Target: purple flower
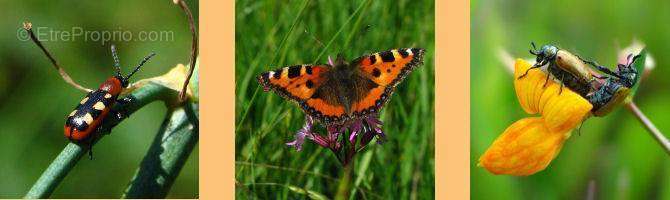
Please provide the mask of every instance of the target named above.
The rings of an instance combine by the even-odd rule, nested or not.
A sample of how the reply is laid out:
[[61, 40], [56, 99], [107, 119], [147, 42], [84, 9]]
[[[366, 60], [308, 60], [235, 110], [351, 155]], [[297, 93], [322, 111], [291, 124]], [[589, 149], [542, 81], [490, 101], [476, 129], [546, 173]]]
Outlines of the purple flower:
[[[314, 120], [311, 116], [307, 115], [305, 119], [305, 124], [295, 135], [295, 140], [287, 143], [286, 144], [295, 148], [299, 151], [302, 150], [302, 145], [307, 138], [322, 147], [327, 148], [334, 152], [344, 164], [348, 163], [358, 151], [362, 150], [373, 138], [377, 137], [377, 143], [380, 144], [385, 140], [385, 135], [382, 129], [382, 123], [378, 118], [378, 114], [373, 114], [366, 117], [353, 120], [341, 125], [326, 125], [327, 134], [321, 134], [313, 130]], [[345, 145], [350, 148], [344, 150], [348, 152], [342, 154], [340, 153]], [[349, 134], [345, 140], [346, 136], [347, 130]], [[339, 138], [341, 134], [344, 138]], [[346, 156], [342, 158], [338, 155]]]

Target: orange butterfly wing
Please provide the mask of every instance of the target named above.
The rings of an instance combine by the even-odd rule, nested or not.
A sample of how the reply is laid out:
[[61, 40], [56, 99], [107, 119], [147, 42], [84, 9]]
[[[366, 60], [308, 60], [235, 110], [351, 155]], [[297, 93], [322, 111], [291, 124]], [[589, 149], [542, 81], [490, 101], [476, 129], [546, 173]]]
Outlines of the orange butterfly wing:
[[416, 48], [396, 49], [377, 53], [357, 58], [350, 64], [356, 66], [357, 74], [354, 78], [356, 86], [350, 89], [355, 90], [355, 100], [350, 109], [351, 113], [347, 113], [344, 106], [331, 91], [333, 87], [339, 86], [324, 84], [329, 82], [334, 84], [332, 80], [328, 80], [326, 73], [331, 72], [331, 67], [327, 65], [301, 65], [286, 67], [263, 73], [258, 77], [258, 81], [267, 90], [271, 89], [284, 98], [299, 104], [303, 111], [317, 120], [326, 124], [339, 124], [351, 119], [365, 117], [370, 114], [377, 113], [390, 98], [397, 84], [401, 82], [407, 75], [423, 62], [424, 49]]
[[329, 71], [330, 67], [326, 65], [298, 65], [296, 66], [286, 67], [263, 73], [258, 78], [259, 83], [267, 89], [271, 89], [281, 96], [299, 104], [303, 111], [323, 122], [325, 117], [330, 117], [337, 118], [342, 117], [345, 113], [343, 105], [334, 105], [321, 98], [311, 98], [322, 84], [326, 81], [323, 75]]
[[372, 88], [358, 101], [352, 106], [355, 113], [361, 113], [358, 115], [365, 115], [378, 112], [389, 99], [393, 92], [396, 85], [400, 83], [403, 79], [417, 67], [423, 63], [423, 57], [425, 50], [420, 48], [401, 48], [380, 52], [365, 56], [360, 57], [354, 60], [351, 64], [356, 64], [363, 75], [378, 85]]

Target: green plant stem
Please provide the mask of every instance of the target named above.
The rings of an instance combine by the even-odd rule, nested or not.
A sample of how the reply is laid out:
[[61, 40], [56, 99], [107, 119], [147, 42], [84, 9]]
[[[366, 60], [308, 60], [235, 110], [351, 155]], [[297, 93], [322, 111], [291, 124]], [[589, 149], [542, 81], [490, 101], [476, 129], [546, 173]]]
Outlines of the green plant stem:
[[[29, 199], [42, 198], [48, 198], [65, 177], [73, 168], [83, 155], [89, 151], [88, 147], [83, 147], [74, 143], [68, 143], [63, 150], [54, 160], [35, 183], [24, 197]], [[128, 115], [133, 113], [142, 107], [154, 101], [159, 100], [172, 101], [168, 98], [176, 99], [176, 95], [174, 91], [161, 85], [151, 83], [133, 91], [129, 96], [134, 100], [129, 103], [121, 105], [116, 104], [113, 110], [117, 110], [124, 109]], [[103, 125], [109, 129], [120, 122], [112, 116], [108, 116]], [[98, 140], [107, 133], [100, 133]], [[97, 142], [97, 140], [92, 142]]]
[[168, 113], [149, 150], [126, 190], [122, 198], [165, 198], [170, 188], [195, 147], [199, 137], [197, 104], [190, 104], [187, 106], [179, 107], [169, 112]]
[[350, 162], [345, 165], [344, 165], [341, 177], [340, 178], [336, 195], [334, 199], [337, 200], [343, 200], [348, 199], [351, 189], [352, 184], [351, 183], [353, 179], [352, 177], [353, 175], [354, 163], [353, 158]]
[[670, 154], [670, 142], [661, 132], [644, 114], [636, 105], [635, 103], [631, 101], [631, 102], [626, 104], [626, 106], [640, 122], [648, 131], [651, 135], [661, 146], [666, 152], [669, 156]]

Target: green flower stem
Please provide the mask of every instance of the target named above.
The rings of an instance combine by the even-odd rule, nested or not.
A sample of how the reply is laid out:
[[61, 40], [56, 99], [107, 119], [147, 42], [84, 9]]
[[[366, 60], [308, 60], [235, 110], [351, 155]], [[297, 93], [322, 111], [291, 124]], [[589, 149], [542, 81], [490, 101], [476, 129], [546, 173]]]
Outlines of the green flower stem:
[[168, 113], [149, 150], [126, 190], [122, 198], [165, 198], [171, 186], [181, 170], [195, 146], [198, 140], [198, 118], [197, 105], [193, 104], [188, 104], [189, 106], [178, 107]]
[[349, 198], [352, 185], [351, 182], [352, 184], [353, 177], [352, 179], [353, 173], [354, 163], [353, 158], [350, 162], [345, 165], [344, 166], [341, 177], [340, 178], [338, 187], [336, 195], [334, 199], [337, 200], [344, 200]]
[[[49, 166], [35, 183], [24, 197], [29, 199], [42, 198], [48, 198], [65, 177], [72, 169], [84, 154], [88, 151], [88, 147], [83, 147], [74, 143], [68, 143], [66, 147], [63, 150]], [[128, 115], [133, 113], [142, 107], [156, 100], [173, 101], [172, 99], [176, 99], [176, 95], [175, 91], [161, 85], [150, 83], [135, 90], [129, 96], [134, 100], [129, 103], [122, 106], [118, 104], [112, 109], [115, 110], [124, 109]], [[113, 116], [108, 116], [103, 126], [111, 128], [120, 122], [120, 121], [114, 119]], [[101, 133], [100, 137], [106, 135], [106, 133]]]
[[636, 105], [635, 103], [631, 101], [630, 103], [626, 104], [626, 106], [640, 122], [648, 131], [651, 135], [661, 146], [666, 152], [669, 156], [670, 154], [670, 140], [664, 136], [661, 132], [644, 114]]

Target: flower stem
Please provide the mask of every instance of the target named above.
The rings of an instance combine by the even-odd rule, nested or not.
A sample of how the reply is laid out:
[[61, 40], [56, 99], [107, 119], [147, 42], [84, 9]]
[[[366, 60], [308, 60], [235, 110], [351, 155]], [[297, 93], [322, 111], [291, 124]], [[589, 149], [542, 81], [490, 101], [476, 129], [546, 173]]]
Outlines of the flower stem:
[[168, 192], [191, 153], [195, 147], [199, 136], [197, 106], [189, 103], [186, 106], [180, 107], [174, 109], [168, 113], [149, 150], [125, 192], [122, 198], [165, 198]]
[[670, 142], [661, 132], [644, 114], [636, 105], [635, 103], [631, 101], [631, 102], [626, 104], [626, 106], [631, 113], [640, 121], [652, 136], [663, 148], [670, 156]]
[[347, 163], [343, 166], [343, 169], [342, 174], [340, 178], [338, 187], [336, 195], [334, 199], [337, 200], [344, 200], [349, 198], [349, 196], [351, 189], [352, 184], [351, 183], [353, 179], [352, 179], [354, 164], [353, 159]]

